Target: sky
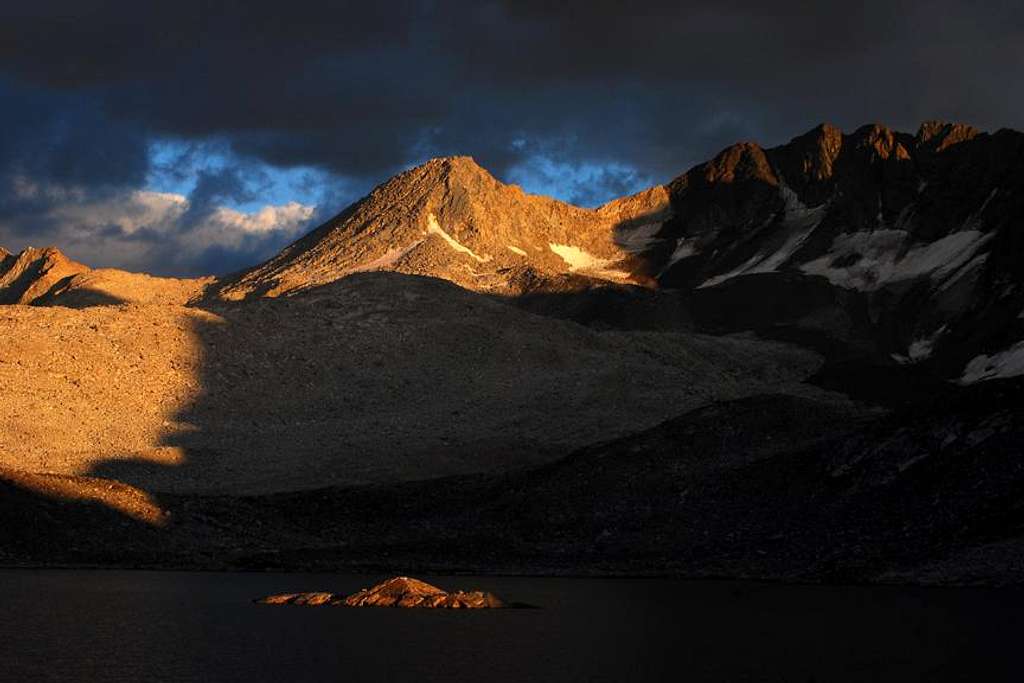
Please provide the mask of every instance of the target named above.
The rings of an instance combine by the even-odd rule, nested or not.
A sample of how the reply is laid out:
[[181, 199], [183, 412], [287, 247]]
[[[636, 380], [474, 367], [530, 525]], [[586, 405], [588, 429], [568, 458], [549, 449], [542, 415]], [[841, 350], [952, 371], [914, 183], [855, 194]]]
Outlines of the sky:
[[967, 122], [987, 130], [1024, 127], [1024, 3], [1000, 1], [860, 2], [552, 2], [268, 2], [264, 0], [206, 2], [64, 1], [33, 0], [0, 8], [0, 245], [11, 251], [52, 244], [87, 264], [183, 276], [234, 271], [265, 259], [397, 172], [435, 156], [469, 154], [501, 180], [588, 207], [669, 180], [736, 141], [778, 145], [825, 121], [849, 130], [875, 121], [913, 132], [924, 119]]

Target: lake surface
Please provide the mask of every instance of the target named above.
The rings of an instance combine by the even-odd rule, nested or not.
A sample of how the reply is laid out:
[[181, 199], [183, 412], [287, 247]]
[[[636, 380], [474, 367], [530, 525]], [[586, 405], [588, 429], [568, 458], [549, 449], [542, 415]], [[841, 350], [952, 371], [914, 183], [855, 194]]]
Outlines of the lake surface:
[[1016, 655], [1021, 643], [1024, 590], [793, 586], [725, 581], [555, 579], [484, 577], [421, 577], [444, 588], [478, 588], [542, 607], [534, 610], [453, 611], [280, 607], [254, 605], [251, 600], [269, 593], [318, 590], [348, 593], [373, 584], [383, 576], [100, 571], [0, 570], [0, 681], [663, 681], [869, 681], [1022, 680], [1024, 660]]

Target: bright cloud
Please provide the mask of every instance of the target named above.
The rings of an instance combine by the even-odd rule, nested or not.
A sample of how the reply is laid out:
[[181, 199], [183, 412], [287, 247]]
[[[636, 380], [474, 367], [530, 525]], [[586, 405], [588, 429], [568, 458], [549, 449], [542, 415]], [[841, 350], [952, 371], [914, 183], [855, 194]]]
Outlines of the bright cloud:
[[269, 256], [307, 230], [315, 214], [315, 207], [294, 201], [278, 205], [265, 205], [250, 212], [224, 206], [206, 207], [197, 215], [189, 211], [193, 207], [188, 197], [177, 193], [142, 190], [124, 191], [90, 197], [78, 189], [40, 184], [18, 177], [14, 191], [22, 200], [39, 203], [29, 219], [34, 228], [30, 242], [18, 225], [0, 222], [0, 243], [12, 251], [28, 246], [56, 245], [72, 257], [93, 266], [106, 266], [168, 274], [199, 274], [249, 265]]

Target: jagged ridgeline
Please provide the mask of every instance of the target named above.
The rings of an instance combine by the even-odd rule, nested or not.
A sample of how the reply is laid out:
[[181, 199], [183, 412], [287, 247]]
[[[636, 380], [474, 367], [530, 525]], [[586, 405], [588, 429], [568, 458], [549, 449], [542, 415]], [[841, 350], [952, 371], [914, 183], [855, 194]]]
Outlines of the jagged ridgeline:
[[[1006, 129], [990, 135], [964, 125], [932, 122], [910, 135], [871, 124], [848, 134], [825, 124], [774, 149], [741, 142], [662, 186], [588, 210], [502, 184], [468, 157], [438, 158], [396, 176], [265, 263], [217, 281], [153, 279], [109, 270], [91, 271], [50, 249], [4, 257], [0, 272], [0, 299], [9, 303], [183, 302], [205, 298], [225, 301], [292, 294], [334, 282], [355, 273], [383, 270], [445, 279], [472, 291], [515, 297], [535, 311], [618, 327], [625, 321], [657, 329], [689, 327], [715, 332], [751, 331], [872, 357], [875, 361], [917, 366], [937, 376], [969, 382], [1018, 374], [1024, 361], [1024, 260], [1024, 196], [1024, 135]], [[666, 298], [652, 292], [675, 292], [686, 304], [661, 305]], [[590, 292], [589, 299], [540, 296], [560, 292]]]
[[920, 365], [943, 376], [969, 381], [1021, 373], [1024, 306], [1024, 230], [1024, 135], [1006, 129], [990, 135], [962, 125], [927, 123], [914, 135], [868, 125], [847, 135], [832, 126], [821, 126], [783, 146], [765, 150], [751, 143], [734, 146], [668, 184], [673, 214], [658, 230], [645, 260], [661, 285], [695, 292], [694, 312], [707, 328], [743, 329], [787, 326], [808, 335], [860, 346], [903, 364]]
[[93, 269], [70, 259], [54, 246], [40, 249], [28, 247], [15, 256], [0, 247], [0, 304], [58, 305], [68, 307], [79, 307], [125, 303], [146, 303], [183, 304], [196, 297], [213, 281], [212, 277], [188, 279], [156, 277], [139, 273], [131, 273], [115, 269]]

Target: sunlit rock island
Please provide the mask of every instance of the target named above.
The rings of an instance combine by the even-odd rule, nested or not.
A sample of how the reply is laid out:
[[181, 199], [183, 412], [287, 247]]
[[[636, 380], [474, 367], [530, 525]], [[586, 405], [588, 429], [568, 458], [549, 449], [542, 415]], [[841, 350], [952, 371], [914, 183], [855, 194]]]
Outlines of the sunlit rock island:
[[326, 592], [308, 592], [271, 595], [257, 600], [259, 604], [276, 605], [328, 606], [410, 608], [447, 609], [492, 609], [523, 606], [508, 603], [486, 591], [461, 591], [447, 592], [440, 588], [416, 579], [402, 576], [389, 579], [372, 587], [347, 596]]

